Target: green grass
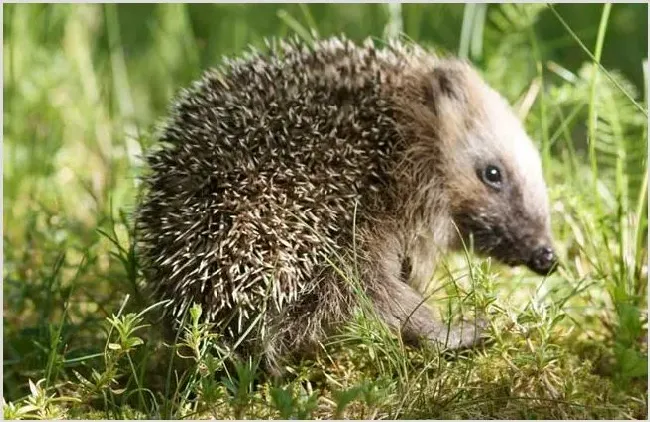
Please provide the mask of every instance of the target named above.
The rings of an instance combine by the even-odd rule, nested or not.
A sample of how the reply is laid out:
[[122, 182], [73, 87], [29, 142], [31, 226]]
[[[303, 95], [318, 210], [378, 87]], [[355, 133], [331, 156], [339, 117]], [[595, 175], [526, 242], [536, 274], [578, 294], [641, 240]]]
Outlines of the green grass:
[[[622, 418], [647, 418], [647, 5], [401, 5], [29, 5], [4, 6], [3, 250], [3, 393], [5, 418], [436, 418]], [[218, 334], [199, 321], [199, 308], [187, 315], [183, 330], [169, 338], [160, 328], [158, 306], [142, 293], [130, 217], [137, 195], [142, 151], [154, 142], [152, 134], [173, 95], [225, 55], [238, 55], [248, 44], [263, 47], [263, 37], [296, 34], [306, 38], [343, 33], [356, 40], [394, 35], [400, 32], [427, 47], [459, 54], [474, 61], [490, 83], [511, 100], [533, 138], [538, 140], [552, 199], [554, 234], [564, 266], [547, 280], [470, 255], [450, 256], [431, 284], [431, 300], [445, 318], [476, 309], [490, 314], [490, 343], [471, 351], [442, 355], [435, 350], [407, 348], [362, 308], [341, 334], [332, 337], [316, 357], [287, 368], [289, 375], [280, 381], [265, 376], [255, 360], [237, 361], [221, 347]], [[353, 270], [341, 273], [354, 281]]]

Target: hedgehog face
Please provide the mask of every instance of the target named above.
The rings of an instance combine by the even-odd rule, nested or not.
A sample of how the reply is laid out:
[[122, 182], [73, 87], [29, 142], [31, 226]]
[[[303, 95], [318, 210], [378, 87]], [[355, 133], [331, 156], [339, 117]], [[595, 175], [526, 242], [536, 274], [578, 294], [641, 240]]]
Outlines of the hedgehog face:
[[466, 242], [471, 238], [476, 251], [496, 258], [510, 265], [525, 265], [539, 274], [548, 274], [555, 269], [556, 259], [551, 240], [549, 204], [539, 154], [510, 107], [502, 97], [483, 83], [475, 73], [467, 68], [453, 70], [461, 80], [449, 82], [449, 73], [443, 77], [451, 88], [446, 95], [438, 96], [438, 116], [440, 126], [452, 125], [453, 129], [447, 128], [444, 139], [440, 139], [443, 145], [442, 176], [450, 194], [448, 199], [453, 219]]
[[[465, 163], [464, 174], [455, 190], [457, 200], [452, 200], [453, 218], [466, 241], [472, 238], [474, 246], [478, 252], [492, 256], [510, 265], [524, 264], [539, 274], [549, 274], [554, 268], [556, 259], [552, 248], [548, 202], [538, 157], [529, 140], [522, 136], [518, 140], [515, 153], [496, 150], [491, 151], [478, 149], [467, 150], [468, 158]], [[492, 142], [474, 138], [469, 141], [488, 145]]]

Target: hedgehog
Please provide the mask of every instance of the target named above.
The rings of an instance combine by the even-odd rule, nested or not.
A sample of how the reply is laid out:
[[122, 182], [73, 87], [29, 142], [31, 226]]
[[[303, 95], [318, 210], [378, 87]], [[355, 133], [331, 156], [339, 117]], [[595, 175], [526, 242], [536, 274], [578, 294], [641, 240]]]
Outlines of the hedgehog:
[[[394, 40], [379, 46], [369, 39], [359, 45], [341, 36], [307, 43], [296, 39], [267, 42], [265, 53], [254, 49], [209, 71], [177, 98], [157, 137], [159, 142], [146, 156], [147, 172], [142, 178], [144, 190], [136, 210], [137, 246], [146, 282], [155, 298], [166, 301], [168, 314], [178, 320], [194, 302], [202, 305], [203, 315], [231, 346], [259, 353], [270, 369], [311, 350], [351, 317], [364, 295], [379, 318], [410, 344], [431, 343], [450, 349], [473, 346], [480, 339], [481, 324], [448, 325], [437, 319], [422, 293], [443, 256], [470, 243], [476, 252], [512, 266], [523, 265], [542, 275], [551, 274], [557, 261], [552, 244], [548, 198], [538, 151], [504, 98], [487, 85], [470, 63], [453, 57], [439, 57], [417, 45]], [[334, 259], [354, 261], [357, 289], [333, 266]]]

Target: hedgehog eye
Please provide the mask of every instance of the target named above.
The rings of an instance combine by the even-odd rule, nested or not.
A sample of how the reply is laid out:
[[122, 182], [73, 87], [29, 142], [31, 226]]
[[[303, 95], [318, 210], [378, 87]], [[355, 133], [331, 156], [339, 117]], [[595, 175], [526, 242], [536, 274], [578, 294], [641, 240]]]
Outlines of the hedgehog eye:
[[482, 175], [482, 179], [484, 183], [498, 190], [501, 188], [502, 178], [501, 170], [497, 166], [489, 165], [484, 168]]

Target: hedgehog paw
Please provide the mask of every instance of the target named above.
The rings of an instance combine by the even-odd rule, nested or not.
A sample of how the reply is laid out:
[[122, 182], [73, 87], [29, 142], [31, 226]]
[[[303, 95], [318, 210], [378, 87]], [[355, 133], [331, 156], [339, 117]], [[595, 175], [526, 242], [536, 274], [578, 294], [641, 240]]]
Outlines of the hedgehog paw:
[[454, 325], [447, 326], [435, 335], [433, 339], [438, 345], [448, 350], [453, 350], [470, 348], [476, 346], [485, 341], [484, 334], [489, 323], [484, 318], [477, 318], [475, 319], [465, 319]]

